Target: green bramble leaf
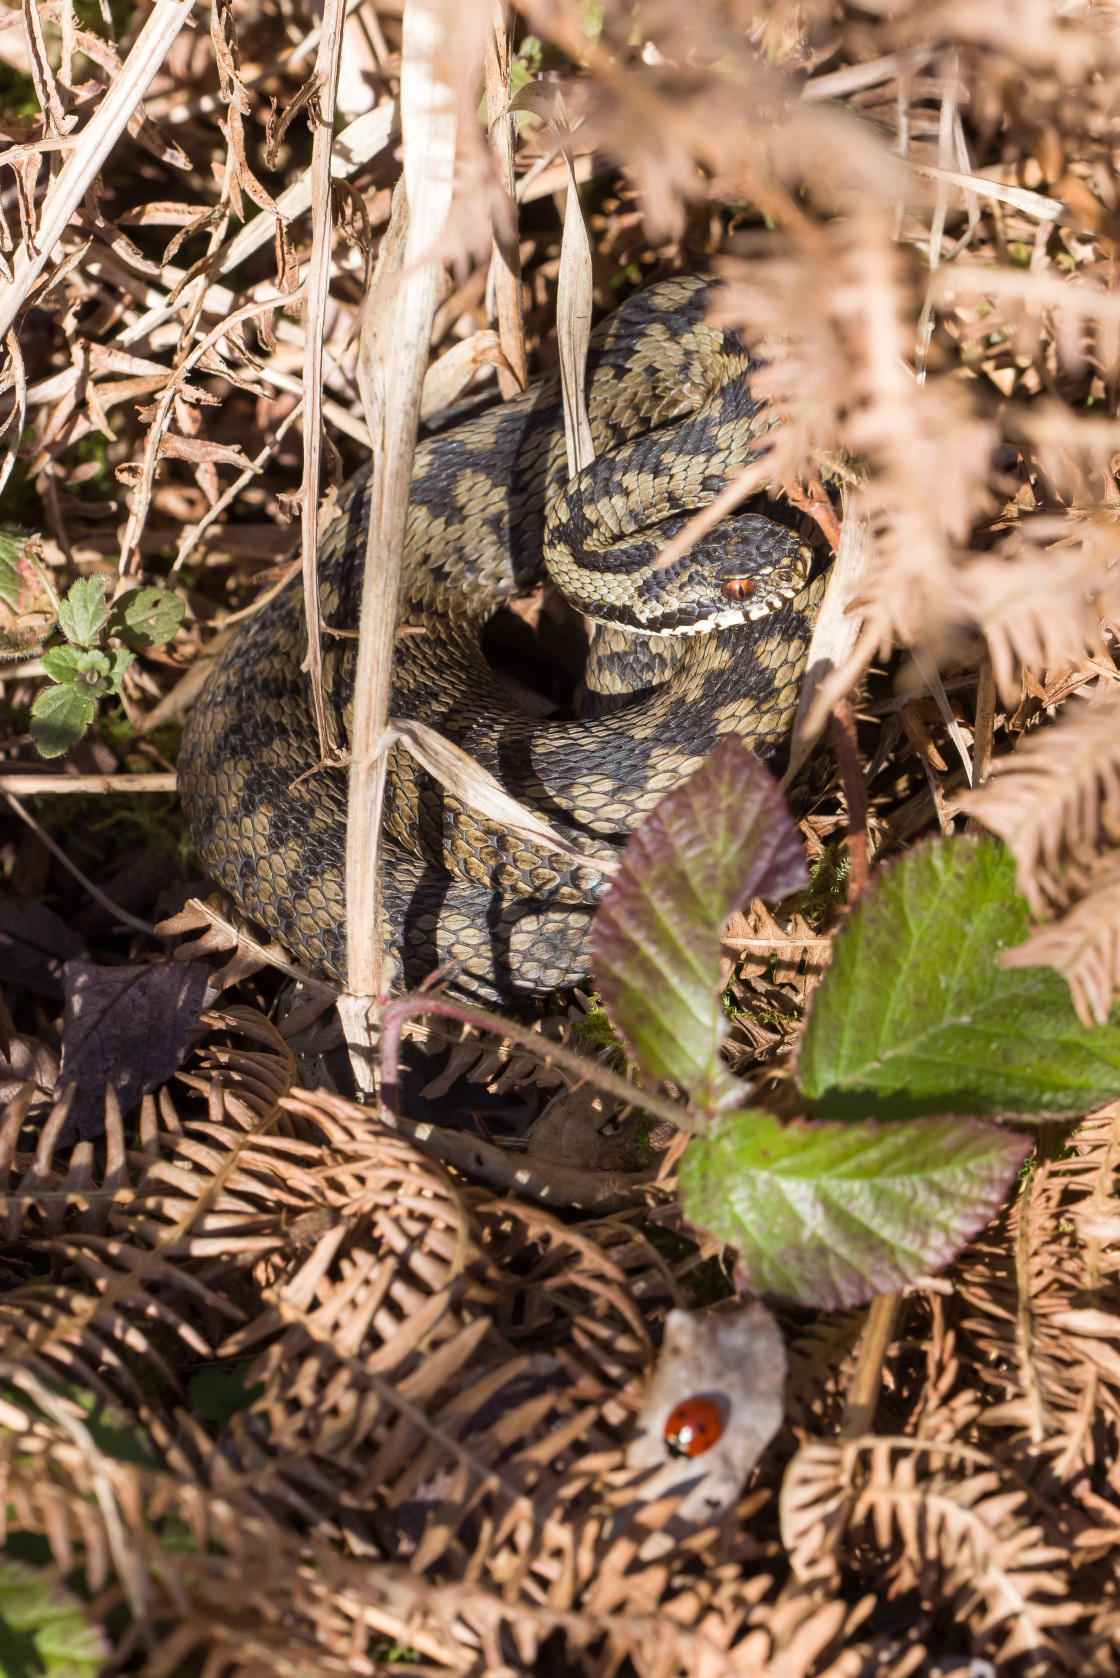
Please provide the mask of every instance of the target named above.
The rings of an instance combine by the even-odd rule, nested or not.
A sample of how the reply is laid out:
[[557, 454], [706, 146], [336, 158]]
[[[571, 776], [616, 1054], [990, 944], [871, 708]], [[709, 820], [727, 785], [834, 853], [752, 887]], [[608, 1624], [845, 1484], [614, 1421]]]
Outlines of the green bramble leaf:
[[30, 731], [40, 755], [49, 758], [60, 756], [81, 740], [95, 717], [95, 699], [75, 685], [67, 683], [46, 688], [36, 698], [31, 708]]
[[109, 633], [134, 646], [146, 648], [164, 644], [173, 638], [182, 622], [185, 606], [180, 596], [169, 590], [149, 587], [127, 591], [115, 601], [109, 621]]
[[1087, 1030], [1077, 1019], [1065, 980], [1051, 967], [1000, 967], [999, 954], [1025, 940], [1031, 926], [1028, 905], [1016, 890], [1014, 860], [1001, 841], [961, 836], [922, 843], [874, 877], [836, 939], [831, 964], [813, 999], [799, 1055], [800, 1084], [821, 1117], [902, 1119], [938, 1113], [1074, 1116], [1120, 1096], [1120, 1009], [1104, 1026]]
[[997, 1213], [1030, 1147], [1029, 1140], [998, 1125], [967, 1117], [939, 1117], [885, 1124], [780, 1122], [764, 1112], [737, 1112], [720, 1117], [709, 1135], [691, 1140], [678, 1172], [683, 1208], [689, 1220], [738, 1248], [742, 1283], [757, 1293], [773, 1293], [824, 1309], [845, 1309], [903, 1285], [947, 1263]]
[[71, 587], [59, 610], [59, 625], [68, 641], [77, 646], [92, 647], [98, 642], [106, 626], [108, 615], [103, 586], [98, 577], [79, 578]]
[[604, 1005], [647, 1079], [678, 1081], [701, 1110], [713, 1111], [736, 1100], [738, 1086], [721, 1060], [720, 1047], [727, 1028], [719, 975], [720, 932], [729, 915], [753, 897], [782, 898], [808, 881], [801, 842], [776, 783], [737, 736], [728, 736], [688, 779], [668, 793], [628, 843], [619, 869], [594, 919], [591, 966]]
[[100, 1672], [110, 1653], [102, 1632], [87, 1622], [80, 1600], [27, 1563], [0, 1556], [0, 1678], [93, 1678]]

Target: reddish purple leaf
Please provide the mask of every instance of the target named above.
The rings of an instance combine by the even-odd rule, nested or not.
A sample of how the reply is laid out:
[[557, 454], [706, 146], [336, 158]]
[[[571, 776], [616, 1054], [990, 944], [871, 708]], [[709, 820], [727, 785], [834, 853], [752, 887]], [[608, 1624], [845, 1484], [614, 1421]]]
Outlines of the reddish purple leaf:
[[727, 737], [689, 779], [665, 796], [627, 845], [621, 866], [597, 914], [593, 936], [592, 970], [605, 1006], [648, 1078], [677, 1080], [701, 1106], [715, 1107], [735, 1091], [718, 1055], [726, 1024], [720, 997], [718, 962], [720, 932], [731, 913], [755, 897], [781, 898], [808, 882], [801, 842], [774, 780], [737, 736]]

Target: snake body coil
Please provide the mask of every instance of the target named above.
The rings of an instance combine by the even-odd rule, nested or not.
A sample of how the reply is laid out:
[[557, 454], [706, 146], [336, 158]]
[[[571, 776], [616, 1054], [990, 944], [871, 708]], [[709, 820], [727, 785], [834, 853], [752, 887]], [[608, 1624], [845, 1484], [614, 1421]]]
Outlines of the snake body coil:
[[[751, 398], [749, 358], [736, 340], [704, 322], [712, 281], [667, 280], [628, 301], [594, 334], [588, 361], [588, 408], [597, 459], [569, 484], [558, 382], [551, 380], [418, 448], [410, 504], [393, 693], [393, 714], [423, 721], [456, 741], [589, 860], [575, 867], [471, 810], [424, 773], [401, 745], [393, 747], [388, 771], [382, 889], [386, 936], [403, 983], [411, 986], [443, 962], [458, 962], [458, 985], [480, 997], [506, 1002], [560, 988], [586, 977], [589, 921], [607, 880], [594, 861], [604, 844], [619, 848], [666, 791], [695, 768], [723, 734], [737, 732], [763, 758], [782, 747], [796, 702], [817, 586], [808, 584], [810, 552], [796, 528], [755, 514], [728, 519], [675, 565], [659, 571], [652, 561], [695, 508], [711, 501], [757, 449], [773, 418]], [[346, 772], [317, 768], [316, 734], [302, 661], [306, 631], [298, 579], [251, 619], [222, 655], [188, 722], [178, 769], [183, 802], [198, 851], [214, 877], [249, 915], [311, 965], [345, 980]], [[572, 604], [592, 619], [586, 715], [579, 721], [539, 720], [520, 711], [481, 655], [479, 633], [497, 609], [541, 580], [544, 565]], [[325, 624], [346, 632], [356, 629], [368, 516], [368, 478], [362, 473], [347, 486], [320, 550], [320, 597]], [[324, 690], [341, 739], [349, 737], [354, 641], [326, 635]]]

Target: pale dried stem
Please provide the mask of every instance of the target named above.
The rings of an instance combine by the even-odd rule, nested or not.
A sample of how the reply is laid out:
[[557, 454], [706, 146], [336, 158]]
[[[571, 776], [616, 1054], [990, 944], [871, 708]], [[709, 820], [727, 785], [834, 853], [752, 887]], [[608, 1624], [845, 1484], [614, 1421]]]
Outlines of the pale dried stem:
[[1, 494], [14, 467], [22, 437], [27, 410], [29, 393], [24, 363], [16, 330], [10, 330], [7, 335], [5, 345], [8, 352], [14, 394], [12, 411], [3, 425], [9, 435], [3, 460], [0, 464], [0, 492]]
[[326, 0], [315, 69], [317, 93], [307, 113], [314, 127], [311, 181], [313, 228], [312, 246], [306, 281], [307, 294], [303, 372], [303, 476], [298, 495], [301, 518], [301, 549], [307, 643], [303, 669], [308, 673], [321, 763], [340, 762], [340, 749], [323, 695], [322, 621], [318, 583], [318, 511], [322, 448], [322, 376], [326, 310], [329, 298], [332, 237], [331, 166], [334, 121], [345, 15], [345, 0]]
[[168, 793], [176, 790], [177, 778], [174, 772], [104, 774], [16, 773], [0, 774], [0, 793], [22, 795], [130, 792]]
[[362, 344], [362, 395], [374, 447], [369, 526], [356, 661], [349, 786], [346, 888], [348, 992], [357, 1000], [347, 1027], [353, 1061], [364, 1088], [371, 1086], [372, 1013], [384, 991], [379, 846], [386, 767], [383, 737], [388, 722], [403, 552], [424, 377], [427, 366], [441, 265], [438, 255], [452, 198], [457, 124], [453, 91], [434, 76], [433, 61], [442, 41], [443, 19], [434, 3], [409, 0], [404, 11], [401, 82], [404, 175], [395, 195], [394, 211], [375, 278], [383, 284], [399, 265], [406, 275], [394, 297], [371, 308]]
[[557, 332], [569, 480], [593, 462], [595, 454], [586, 402], [586, 363], [591, 329], [593, 273], [590, 245], [583, 214], [570, 144], [565, 143], [563, 150], [568, 180], [557, 290]]
[[505, 112], [510, 98], [512, 56], [503, 0], [494, 0], [492, 30], [486, 50], [486, 89], [490, 147], [499, 184], [508, 201], [509, 225], [495, 225], [491, 256], [494, 314], [501, 346], [509, 369], [498, 368], [499, 391], [506, 400], [527, 387], [528, 378], [525, 348], [517, 206], [513, 162], [518, 118]]
[[192, 0], [157, 0], [121, 70], [107, 90], [44, 199], [36, 246], [30, 251], [23, 245], [15, 254], [13, 282], [0, 281], [0, 338], [5, 337], [61, 236], [140, 102], [192, 9]]

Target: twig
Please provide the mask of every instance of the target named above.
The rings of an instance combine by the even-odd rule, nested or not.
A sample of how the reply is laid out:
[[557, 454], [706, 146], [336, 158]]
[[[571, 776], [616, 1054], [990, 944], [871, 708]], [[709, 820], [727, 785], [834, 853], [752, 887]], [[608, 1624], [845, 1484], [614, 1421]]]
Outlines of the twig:
[[869, 520], [851, 508], [849, 492], [845, 489], [839, 548], [828, 581], [826, 593], [814, 629], [791, 738], [789, 766], [781, 783], [783, 790], [790, 784], [822, 732], [835, 705], [847, 695], [872, 655], [880, 635], [865, 631], [860, 602], [865, 586], [864, 575], [873, 553]]
[[13, 261], [14, 278], [11, 283], [0, 280], [0, 338], [4, 338], [61, 236], [144, 95], [176, 37], [191, 13], [193, 0], [157, 0], [119, 74], [109, 86], [47, 194], [35, 246], [21, 246]]
[[392, 1121], [395, 1128], [446, 1164], [475, 1179], [546, 1206], [572, 1208], [602, 1216], [648, 1201], [648, 1188], [658, 1177], [657, 1167], [637, 1172], [598, 1171], [571, 1166], [555, 1160], [543, 1160], [539, 1165], [522, 1154], [513, 1154], [468, 1132], [397, 1117]]
[[18, 798], [9, 791], [5, 791], [4, 795], [15, 813], [34, 833], [63, 866], [96, 901], [123, 924], [149, 937], [157, 937], [152, 925], [132, 915], [115, 903], [92, 882], [71, 860], [53, 839], [24, 807]]
[[975, 704], [974, 743], [972, 769], [969, 783], [975, 787], [980, 787], [989, 775], [993, 753], [997, 690], [993, 665], [990, 657], [985, 653], [981, 664]]
[[882, 1372], [900, 1301], [899, 1293], [887, 1293], [872, 1300], [861, 1342], [856, 1367], [847, 1397], [839, 1432], [842, 1438], [851, 1441], [871, 1431], [881, 1386]]
[[329, 297], [333, 221], [330, 184], [333, 131], [345, 13], [344, 0], [325, 0], [315, 71], [317, 94], [309, 107], [308, 120], [314, 123], [311, 187], [313, 226], [312, 248], [306, 279], [306, 312], [303, 373], [303, 476], [297, 496], [301, 517], [301, 549], [307, 645], [303, 668], [308, 675], [317, 733], [319, 760], [324, 763], [341, 762], [341, 752], [323, 694], [322, 621], [317, 569], [318, 512], [322, 446], [322, 369], [326, 311]]
[[71, 776], [62, 774], [29, 772], [0, 774], [0, 793], [21, 795], [133, 792], [164, 793], [176, 792], [177, 778], [174, 772], [102, 774], [90, 773]]
[[903, 71], [912, 72], [929, 62], [935, 55], [935, 48], [925, 50], [896, 52], [872, 61], [854, 64], [809, 80], [802, 87], [800, 97], [805, 102], [841, 98], [857, 91], [887, 82]]
[[854, 904], [866, 886], [868, 877], [867, 805], [866, 788], [859, 761], [855, 723], [848, 702], [842, 701], [832, 712], [833, 736], [848, 813], [848, 841], [850, 861], [849, 904]]

